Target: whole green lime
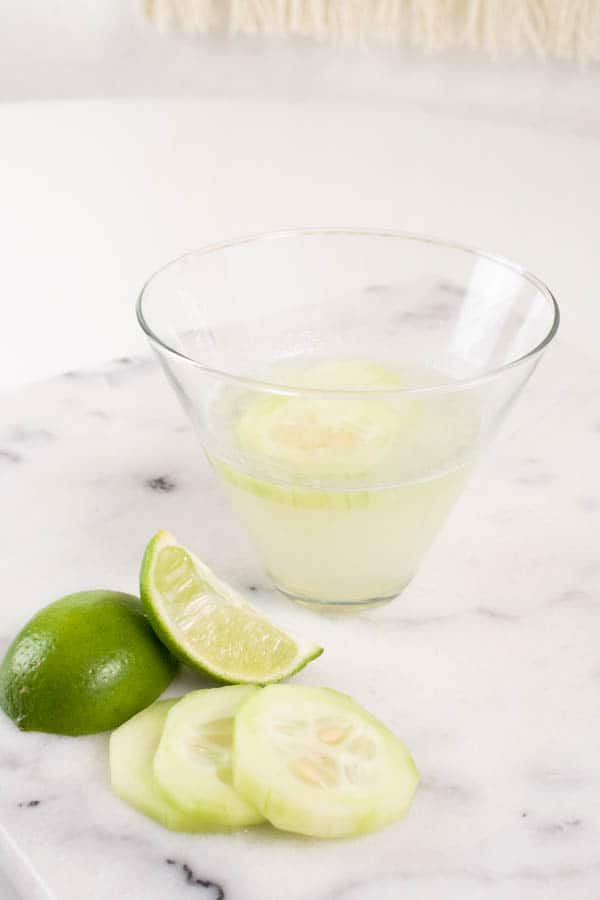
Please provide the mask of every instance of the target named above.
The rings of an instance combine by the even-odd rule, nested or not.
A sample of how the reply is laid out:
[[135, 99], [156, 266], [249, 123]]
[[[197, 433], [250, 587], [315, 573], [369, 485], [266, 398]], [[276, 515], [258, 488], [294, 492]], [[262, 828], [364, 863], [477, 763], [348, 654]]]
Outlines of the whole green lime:
[[28, 622], [10, 646], [0, 667], [0, 706], [21, 729], [72, 735], [95, 733], [115, 728], [155, 700], [169, 684], [177, 669], [176, 661], [154, 633], [136, 597], [120, 592], [99, 590], [81, 592], [63, 597], [43, 609]]

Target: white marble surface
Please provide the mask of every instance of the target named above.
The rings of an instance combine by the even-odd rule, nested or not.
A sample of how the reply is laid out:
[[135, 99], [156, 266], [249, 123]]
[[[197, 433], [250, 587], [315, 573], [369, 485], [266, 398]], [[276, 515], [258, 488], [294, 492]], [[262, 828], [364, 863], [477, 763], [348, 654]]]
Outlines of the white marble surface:
[[188, 836], [169, 833], [121, 804], [107, 789], [107, 736], [74, 739], [19, 732], [4, 716], [0, 721], [0, 811], [3, 856], [24, 899], [155, 900], [191, 897], [233, 900], [526, 900], [597, 900], [600, 893], [599, 655], [600, 567], [598, 552], [600, 419], [597, 400], [600, 370], [592, 328], [580, 328], [576, 338], [567, 328], [543, 362], [483, 468], [472, 483], [415, 582], [400, 600], [380, 610], [354, 617], [329, 618], [295, 606], [272, 591], [212, 481], [177, 403], [153, 363], [123, 359], [95, 371], [80, 371], [6, 395], [1, 408], [0, 463], [4, 515], [0, 524], [0, 574], [4, 597], [0, 619], [0, 651], [33, 611], [65, 592], [103, 586], [135, 591], [137, 566], [147, 537], [160, 526], [170, 528], [241, 589], [255, 588], [254, 601], [279, 620], [322, 639], [327, 652], [298, 677], [299, 682], [330, 685], [352, 693], [402, 735], [414, 753], [423, 779], [408, 819], [368, 838], [327, 843], [300, 839], [261, 828], [229, 836]]

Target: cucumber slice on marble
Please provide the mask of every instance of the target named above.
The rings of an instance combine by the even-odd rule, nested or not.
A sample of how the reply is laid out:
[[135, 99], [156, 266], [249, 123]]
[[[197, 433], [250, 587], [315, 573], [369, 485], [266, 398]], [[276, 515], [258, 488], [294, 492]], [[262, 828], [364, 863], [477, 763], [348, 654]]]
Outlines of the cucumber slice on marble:
[[157, 702], [139, 713], [115, 730], [111, 735], [109, 749], [111, 787], [114, 793], [126, 803], [170, 829], [176, 831], [199, 831], [206, 830], [198, 818], [179, 809], [166, 798], [155, 783], [153, 772], [153, 760], [169, 710], [177, 703], [177, 699]]
[[316, 837], [342, 837], [370, 832], [401, 818], [408, 809], [418, 782], [418, 773], [408, 750], [396, 736], [349, 697], [329, 689], [289, 685], [272, 685], [257, 692], [240, 708], [235, 720], [233, 764], [234, 787], [277, 828]]
[[218, 830], [234, 829], [262, 822], [264, 818], [251, 803], [239, 795], [232, 786], [231, 759], [234, 719], [237, 710], [259, 689], [254, 686], [237, 685], [194, 691], [183, 698], [169, 711], [154, 759], [154, 775], [157, 783], [172, 803], [190, 817], [200, 816], [207, 825], [207, 829]]

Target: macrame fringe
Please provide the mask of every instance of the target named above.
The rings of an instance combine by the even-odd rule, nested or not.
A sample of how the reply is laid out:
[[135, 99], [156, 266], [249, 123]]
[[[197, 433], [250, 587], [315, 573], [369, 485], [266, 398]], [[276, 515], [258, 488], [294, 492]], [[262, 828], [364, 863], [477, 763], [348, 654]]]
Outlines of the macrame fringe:
[[141, 0], [143, 12], [163, 30], [176, 26], [191, 34], [212, 32], [283, 37], [291, 35], [344, 45], [411, 46], [431, 52], [454, 47], [466, 46], [482, 50], [495, 57], [505, 54], [514, 55], [533, 51], [537, 56], [591, 62], [600, 60], [600, 0]]

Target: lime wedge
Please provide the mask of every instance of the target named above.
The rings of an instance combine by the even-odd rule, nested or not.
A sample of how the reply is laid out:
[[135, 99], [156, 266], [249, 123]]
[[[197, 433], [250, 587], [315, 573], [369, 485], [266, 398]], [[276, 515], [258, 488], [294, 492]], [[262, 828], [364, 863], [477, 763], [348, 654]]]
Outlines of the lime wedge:
[[279, 681], [292, 675], [322, 653], [322, 647], [287, 634], [264, 617], [232, 588], [221, 580], [168, 532], [160, 531], [151, 540], [146, 549], [141, 567], [140, 590], [143, 606], [156, 633], [178, 658], [192, 667], [228, 683], [266, 684]]

